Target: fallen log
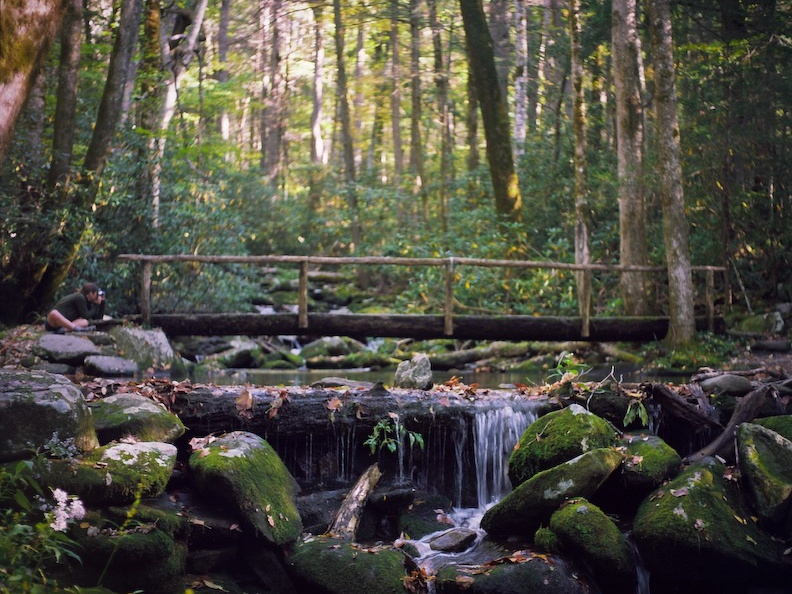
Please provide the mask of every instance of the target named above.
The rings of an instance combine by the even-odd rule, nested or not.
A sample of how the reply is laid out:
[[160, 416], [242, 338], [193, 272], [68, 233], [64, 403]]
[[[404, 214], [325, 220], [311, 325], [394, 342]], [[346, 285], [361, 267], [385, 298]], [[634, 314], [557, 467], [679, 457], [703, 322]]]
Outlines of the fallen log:
[[382, 475], [376, 462], [368, 468], [360, 477], [355, 485], [346, 496], [336, 513], [327, 531], [328, 535], [346, 540], [354, 540], [367, 499], [376, 486]]
[[[331, 314], [315, 313], [307, 314], [307, 325], [301, 325], [298, 314], [230, 314], [154, 314], [150, 316], [150, 325], [161, 328], [169, 336], [210, 335], [250, 335], [348, 336], [355, 338], [386, 337], [426, 339], [445, 338], [484, 340], [532, 340], [549, 341], [582, 340], [581, 319], [577, 317], [512, 315], [508, 316], [453, 316], [453, 332], [447, 335], [444, 316], [399, 314], [386, 315], [366, 314]], [[662, 340], [668, 331], [668, 317], [597, 317], [591, 319], [588, 340], [600, 342]], [[696, 319], [697, 328], [707, 330], [706, 318]], [[718, 319], [718, 330], [724, 328], [723, 319]]]
[[735, 457], [735, 446], [734, 441], [737, 427], [742, 423], [752, 421], [763, 406], [768, 397], [775, 398], [777, 390], [771, 385], [763, 385], [740, 399], [727, 425], [717, 438], [701, 449], [685, 458], [684, 463], [694, 462], [708, 456], [719, 456], [728, 461], [733, 461]]
[[702, 431], [706, 429], [723, 429], [722, 425], [708, 413], [708, 409], [702, 410], [688, 402], [664, 384], [656, 383], [648, 383], [641, 386], [645, 393], [662, 406], [664, 412], [686, 422], [694, 427], [696, 432]]

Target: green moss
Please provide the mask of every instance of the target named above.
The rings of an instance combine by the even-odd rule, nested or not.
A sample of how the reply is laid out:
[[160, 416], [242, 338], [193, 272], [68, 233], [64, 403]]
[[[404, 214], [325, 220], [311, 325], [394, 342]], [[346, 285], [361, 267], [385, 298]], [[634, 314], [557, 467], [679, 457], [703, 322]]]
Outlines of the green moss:
[[755, 419], [752, 422], [772, 430], [789, 440], [792, 441], [792, 415], [780, 415], [776, 416], [766, 417]]
[[147, 532], [134, 531], [112, 536], [101, 536], [95, 537], [83, 536], [78, 541], [84, 551], [83, 558], [86, 563], [103, 566], [112, 561], [111, 567], [123, 567], [127, 565], [137, 565], [147, 563], [166, 558], [173, 554], [175, 544], [172, 537], [162, 530], [156, 529]]
[[617, 441], [616, 431], [607, 421], [587, 412], [577, 404], [563, 409], [546, 414], [533, 423], [525, 430], [509, 459], [509, 476], [514, 486], [518, 485], [541, 471], [552, 467], [593, 449], [614, 446]]
[[345, 540], [316, 537], [305, 542], [297, 543], [289, 557], [289, 562], [295, 578], [304, 583], [305, 591], [319, 591], [331, 594], [401, 594], [405, 592], [403, 582], [405, 576], [403, 555], [400, 551], [390, 548], [363, 549]]
[[630, 550], [624, 537], [612, 520], [596, 506], [582, 497], [568, 502], [551, 516], [550, 530], [555, 533], [568, 551], [583, 554], [596, 565], [603, 563], [616, 567], [621, 571], [628, 571], [631, 565]]
[[550, 553], [558, 553], [561, 549], [561, 545], [556, 534], [548, 528], [544, 527], [540, 527], [535, 533], [533, 541], [536, 549], [539, 551]]
[[266, 441], [251, 433], [236, 432], [221, 437], [192, 454], [189, 461], [198, 488], [222, 505], [235, 506], [256, 530], [272, 542], [280, 545], [292, 542], [299, 536], [303, 526], [294, 500], [299, 488], [275, 451]]
[[663, 481], [675, 475], [681, 467], [681, 458], [678, 453], [659, 437], [651, 435], [626, 435], [621, 441], [625, 448], [625, 456], [622, 468], [622, 473], [630, 486], [642, 487], [651, 489], [657, 486]]
[[147, 441], [172, 443], [185, 433], [185, 427], [178, 417], [168, 412], [149, 399], [138, 395], [117, 395], [100, 400], [90, 405], [99, 438], [104, 443], [120, 439], [128, 435], [133, 435], [140, 441]]

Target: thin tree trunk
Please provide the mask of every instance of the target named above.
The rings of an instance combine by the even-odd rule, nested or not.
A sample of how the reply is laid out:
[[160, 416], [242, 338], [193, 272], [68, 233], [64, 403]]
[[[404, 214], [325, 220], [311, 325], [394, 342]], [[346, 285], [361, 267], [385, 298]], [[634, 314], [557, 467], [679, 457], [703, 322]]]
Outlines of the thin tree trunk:
[[515, 159], [518, 160], [524, 154], [528, 125], [528, 46], [527, 23], [525, 0], [514, 0], [515, 46], [515, 71], [514, 94], [514, 125]]
[[391, 104], [391, 119], [393, 139], [394, 171], [394, 184], [399, 185], [404, 168], [403, 145], [401, 135], [401, 82], [399, 40], [399, 0], [390, 0], [391, 12], [391, 36], [390, 40], [391, 50], [391, 81], [392, 85]]
[[489, 0], [489, 28], [493, 43], [493, 50], [500, 91], [504, 101], [508, 106], [508, 86], [511, 61], [514, 50], [510, 38], [510, 29], [509, 0]]
[[460, 0], [460, 4], [466, 36], [467, 55], [474, 78], [485, 132], [487, 154], [497, 214], [512, 222], [520, 222], [522, 202], [512, 154], [510, 126], [505, 99], [501, 94], [495, 65], [491, 39], [482, 6], [478, 0]]
[[[587, 167], [586, 108], [583, 85], [583, 61], [582, 63], [580, 8], [579, 0], [569, 0], [569, 19], [571, 66], [571, 74], [573, 95], [574, 168], [575, 226], [575, 264], [590, 264], [589, 236], [589, 217]], [[584, 338], [590, 335], [589, 321], [591, 306], [591, 272], [586, 270], [576, 272], [576, 282], [578, 306], [582, 321], [581, 334]]]
[[478, 125], [479, 121], [478, 94], [472, 69], [469, 69], [466, 88], [467, 94], [467, 109], [466, 114], [467, 134], [466, 139], [468, 150], [466, 161], [467, 170], [471, 172], [476, 170], [480, 164]]
[[[218, 49], [218, 61], [219, 67], [216, 75], [218, 81], [221, 85], [229, 82], [229, 72], [227, 66], [228, 62], [230, 10], [231, 0], [221, 0], [220, 9], [220, 17], [218, 27], [217, 43]], [[221, 108], [218, 122], [220, 135], [224, 142], [229, 143], [231, 136], [229, 111], [225, 103]], [[232, 160], [232, 154], [230, 151], [225, 154], [225, 160], [230, 163]]]
[[281, 157], [283, 138], [284, 113], [286, 96], [282, 56], [283, 33], [282, 0], [272, 0], [269, 29], [271, 34], [268, 61], [265, 67], [267, 73], [264, 79], [270, 81], [268, 86], [265, 81], [264, 94], [264, 108], [262, 112], [261, 130], [266, 132], [262, 141], [262, 152], [261, 165], [262, 171], [273, 186], [277, 186], [281, 173]]
[[656, 126], [657, 130], [659, 182], [663, 209], [663, 233], [668, 271], [670, 320], [667, 342], [675, 346], [692, 341], [695, 335], [694, 300], [688, 238], [688, 225], [685, 214], [682, 170], [680, 156], [680, 135], [678, 122], [676, 88], [672, 44], [672, 32], [668, 0], [648, 0], [652, 54], [654, 67]]
[[411, 60], [410, 64], [411, 82], [411, 112], [410, 117], [411, 129], [409, 162], [412, 179], [413, 195], [420, 199], [421, 209], [421, 219], [425, 224], [428, 220], [428, 206], [426, 190], [424, 186], [425, 182], [424, 157], [421, 120], [423, 114], [421, 96], [420, 47], [420, 16], [418, 0], [410, 0], [410, 34]]
[[[636, 16], [637, 0], [612, 0], [612, 47], [615, 90], [618, 173], [618, 194], [620, 233], [620, 264], [629, 266], [633, 265], [640, 266], [648, 264], [646, 236], [646, 212], [643, 185], [643, 109], [640, 88], [639, 63], [641, 59]], [[649, 315], [648, 274], [643, 272], [626, 272], [621, 275], [620, 284], [625, 315], [640, 316]]]
[[311, 133], [311, 163], [318, 166], [324, 163], [325, 151], [321, 125], [323, 117], [324, 83], [324, 77], [325, 41], [322, 27], [323, 7], [323, 2], [313, 2], [311, 6], [314, 16], [314, 64], [312, 94], [312, 110], [310, 123]]
[[449, 179], [452, 147], [451, 142], [449, 103], [449, 75], [444, 61], [442, 45], [442, 31], [438, 18], [436, 0], [427, 0], [430, 25], [432, 32], [434, 59], [434, 73], [437, 92], [437, 107], [441, 139], [440, 172], [439, 202], [441, 227], [444, 233], [447, 229], [447, 187]]

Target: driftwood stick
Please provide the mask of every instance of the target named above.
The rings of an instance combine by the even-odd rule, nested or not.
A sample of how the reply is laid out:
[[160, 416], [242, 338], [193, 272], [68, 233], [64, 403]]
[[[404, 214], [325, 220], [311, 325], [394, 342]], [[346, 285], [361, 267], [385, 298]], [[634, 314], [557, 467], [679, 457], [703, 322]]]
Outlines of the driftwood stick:
[[354, 540], [361, 516], [366, 502], [382, 475], [376, 462], [364, 472], [347, 495], [336, 513], [327, 531], [329, 535], [347, 540]]
[[718, 429], [723, 429], [722, 425], [716, 420], [708, 416], [707, 412], [701, 410], [697, 407], [689, 403], [683, 398], [666, 386], [659, 383], [649, 383], [641, 385], [644, 391], [663, 407], [663, 411], [692, 425], [698, 430], [715, 428]]
[[768, 397], [774, 397], [777, 393], [774, 387], [770, 385], [763, 385], [740, 399], [726, 427], [717, 438], [703, 448], [687, 457], [684, 462], [689, 463], [708, 456], [719, 456], [730, 461], [735, 458], [734, 441], [737, 427], [742, 423], [749, 422], [754, 419]]

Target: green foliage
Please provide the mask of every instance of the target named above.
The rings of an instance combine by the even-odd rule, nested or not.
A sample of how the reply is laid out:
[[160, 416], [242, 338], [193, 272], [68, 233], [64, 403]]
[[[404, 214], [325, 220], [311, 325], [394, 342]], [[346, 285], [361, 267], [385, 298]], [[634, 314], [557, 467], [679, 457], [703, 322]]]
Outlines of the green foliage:
[[548, 372], [548, 382], [552, 382], [566, 380], [573, 380], [578, 378], [588, 372], [592, 367], [578, 360], [572, 352], [563, 351], [559, 356], [555, 367]]
[[682, 371], [692, 371], [704, 366], [717, 368], [721, 367], [739, 352], [739, 342], [729, 337], [706, 333], [698, 333], [695, 341], [676, 348], [670, 349], [659, 343], [648, 347], [642, 357], [646, 361], [649, 368]]
[[628, 427], [638, 419], [643, 427], [649, 427], [649, 417], [645, 406], [642, 401], [633, 398], [630, 402], [626, 411], [622, 424], [624, 427]]
[[76, 543], [65, 533], [70, 523], [83, 517], [84, 509], [81, 502], [59, 489], [53, 490], [54, 505], [44, 498], [44, 491], [32, 477], [34, 461], [22, 461], [13, 466], [0, 466], [0, 556], [3, 560], [0, 570], [0, 592], [37, 592], [58, 591], [57, 582], [47, 576], [47, 572], [52, 566], [68, 561], [81, 562], [76, 550]]
[[418, 432], [407, 430], [400, 422], [398, 414], [390, 412], [389, 419], [381, 419], [374, 427], [371, 434], [363, 444], [370, 448], [372, 455], [383, 448], [385, 448], [392, 453], [396, 453], [403, 448], [405, 439], [408, 439], [410, 450], [417, 444], [422, 450], [424, 447], [424, 440], [422, 435]]

